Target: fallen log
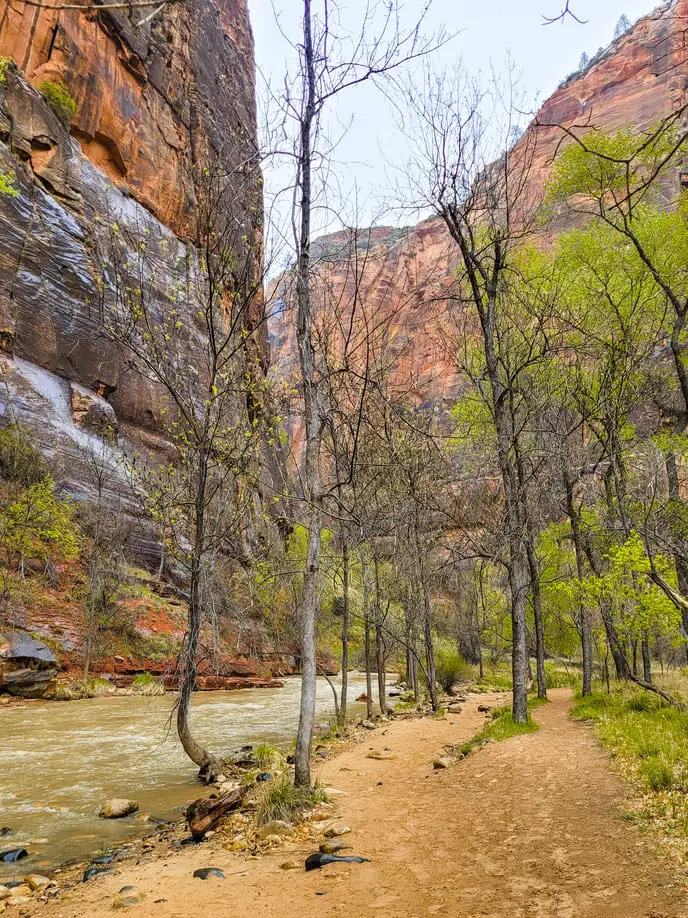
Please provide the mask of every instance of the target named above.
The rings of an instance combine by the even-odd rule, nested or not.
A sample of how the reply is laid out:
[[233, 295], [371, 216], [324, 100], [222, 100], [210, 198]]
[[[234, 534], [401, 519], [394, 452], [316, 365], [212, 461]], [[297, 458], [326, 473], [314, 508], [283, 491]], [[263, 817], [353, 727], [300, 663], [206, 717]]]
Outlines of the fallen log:
[[191, 803], [186, 810], [186, 817], [193, 839], [198, 842], [204, 837], [206, 833], [213, 830], [224, 816], [241, 806], [245, 794], [245, 790], [234, 790], [228, 793], [215, 797], [201, 798]]

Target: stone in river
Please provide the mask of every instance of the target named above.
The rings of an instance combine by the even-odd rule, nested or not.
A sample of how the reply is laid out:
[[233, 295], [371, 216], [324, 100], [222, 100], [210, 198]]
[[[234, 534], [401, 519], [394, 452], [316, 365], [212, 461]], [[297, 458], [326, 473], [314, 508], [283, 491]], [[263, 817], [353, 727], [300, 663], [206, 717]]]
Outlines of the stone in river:
[[0, 828], [0, 837], [5, 837], [12, 834], [12, 829], [9, 827], [5, 826], [5, 827]]
[[193, 874], [194, 877], [199, 879], [206, 880], [210, 878], [225, 879], [224, 873], [217, 868], [211, 867], [209, 868], [200, 868], [195, 870]]
[[109, 819], [125, 817], [138, 811], [139, 806], [137, 802], [123, 798], [113, 798], [102, 804], [99, 814], [100, 817]]
[[6, 886], [0, 885], [0, 901], [7, 899], [11, 896], [11, 890]]
[[16, 848], [14, 849], [10, 849], [0, 853], [0, 861], [3, 861], [7, 863], [13, 863], [29, 855], [28, 852], [25, 848]]

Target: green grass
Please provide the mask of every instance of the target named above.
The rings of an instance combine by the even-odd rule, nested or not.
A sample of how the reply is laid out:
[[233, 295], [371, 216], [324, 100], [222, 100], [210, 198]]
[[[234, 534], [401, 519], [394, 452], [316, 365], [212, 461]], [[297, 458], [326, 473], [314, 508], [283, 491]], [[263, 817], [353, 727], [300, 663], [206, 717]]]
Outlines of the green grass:
[[640, 690], [627, 688], [617, 690], [608, 695], [600, 693], [578, 699], [570, 712], [575, 719], [595, 722], [601, 740], [625, 766], [625, 770], [646, 789], [652, 791], [676, 791], [688, 794], [688, 713], [669, 707], [659, 697]]
[[253, 756], [256, 766], [261, 769], [265, 770], [271, 767], [281, 759], [281, 753], [275, 746], [268, 744], [258, 744], [253, 751]]
[[532, 719], [531, 710], [547, 702], [543, 699], [534, 699], [529, 701], [528, 720], [523, 724], [512, 721], [512, 706], [498, 708], [491, 712], [491, 719], [489, 723], [469, 740], [458, 746], [458, 752], [465, 756], [474, 750], [483, 746], [488, 742], [499, 742], [513, 736], [531, 733], [539, 729], [538, 724]]
[[290, 822], [298, 818], [318, 804], [327, 801], [327, 796], [323, 788], [316, 784], [313, 788], [301, 787], [295, 787], [292, 780], [285, 776], [264, 784], [257, 799], [257, 809], [256, 814], [258, 823], [263, 824], [275, 820]]
[[76, 102], [71, 96], [64, 82], [46, 80], [39, 84], [37, 88], [47, 103], [65, 127], [69, 126], [76, 112]]
[[627, 816], [657, 836], [658, 842], [679, 862], [688, 860], [688, 713], [668, 706], [659, 697], [632, 687], [619, 687], [609, 694], [598, 692], [585, 698], [578, 697], [570, 712], [574, 719], [594, 724], [600, 740], [610, 751], [615, 770], [635, 783], [639, 793]]

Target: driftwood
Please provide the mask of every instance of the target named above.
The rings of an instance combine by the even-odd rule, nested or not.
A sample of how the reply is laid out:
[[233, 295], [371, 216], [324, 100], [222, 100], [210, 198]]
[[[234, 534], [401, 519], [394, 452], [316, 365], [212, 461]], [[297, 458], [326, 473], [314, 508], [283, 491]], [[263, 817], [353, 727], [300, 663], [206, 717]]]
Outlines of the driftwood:
[[245, 790], [234, 790], [220, 796], [208, 798], [200, 798], [189, 805], [186, 812], [186, 816], [190, 831], [195, 841], [201, 840], [207, 832], [212, 831], [225, 815], [241, 806], [244, 798]]

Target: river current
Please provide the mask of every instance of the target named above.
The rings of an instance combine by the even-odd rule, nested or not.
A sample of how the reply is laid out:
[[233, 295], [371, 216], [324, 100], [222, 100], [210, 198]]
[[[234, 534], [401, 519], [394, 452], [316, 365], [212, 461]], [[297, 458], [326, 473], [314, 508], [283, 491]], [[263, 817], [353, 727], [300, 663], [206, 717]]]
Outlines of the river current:
[[[33, 702], [0, 708], [0, 827], [12, 828], [12, 834], [0, 840], [0, 850], [22, 846], [30, 850], [31, 857], [15, 865], [0, 864], [0, 877], [48, 869], [71, 858], [86, 858], [141, 833], [147, 827], [135, 818], [108, 821], [97, 816], [101, 802], [113, 796], [136, 799], [142, 812], [161, 819], [180, 818], [180, 809], [202, 792], [194, 768], [182, 751], [170, 718], [176, 696], [169, 694], [161, 697], [117, 696], [70, 702]], [[286, 749], [294, 737], [298, 720], [300, 679], [289, 678], [283, 688], [195, 693], [190, 721], [197, 737], [218, 755], [227, 754], [245, 744], [271, 743]], [[318, 719], [325, 722], [333, 707], [332, 689], [320, 678], [318, 688]], [[363, 675], [349, 676], [349, 698], [354, 699], [366, 689]]]

